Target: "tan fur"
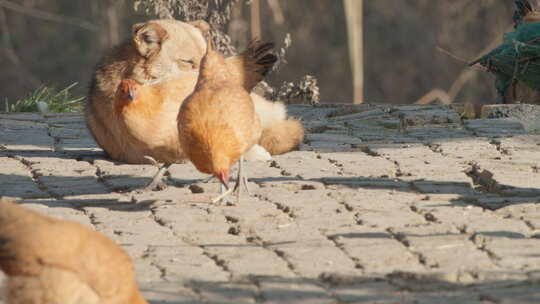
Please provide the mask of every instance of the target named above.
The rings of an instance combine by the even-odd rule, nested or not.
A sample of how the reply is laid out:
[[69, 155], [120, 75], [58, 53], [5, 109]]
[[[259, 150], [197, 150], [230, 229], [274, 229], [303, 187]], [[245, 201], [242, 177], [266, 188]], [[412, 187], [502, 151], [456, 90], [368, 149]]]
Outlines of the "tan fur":
[[267, 150], [272, 155], [278, 155], [289, 152], [298, 148], [299, 144], [303, 141], [304, 135], [304, 128], [300, 121], [292, 118], [287, 119], [286, 106], [281, 102], [271, 102], [255, 94], [251, 94], [255, 106], [255, 110], [260, 118], [263, 130], [259, 144]]
[[265, 128], [269, 127], [274, 124], [286, 120], [287, 116], [287, 111], [285, 105], [281, 102], [275, 102], [269, 101], [260, 96], [256, 94], [252, 93], [251, 96], [254, 103], [255, 109], [260, 118], [262, 127]]
[[6, 298], [9, 304], [25, 304], [30, 303], [34, 304], [43, 303], [58, 304], [56, 303], [71, 304], [97, 304], [102, 303], [99, 297], [90, 287], [86, 282], [81, 281], [73, 272], [64, 270], [59, 268], [44, 267], [39, 276], [14, 276], [10, 277], [5, 287], [6, 291]]
[[126, 140], [130, 142], [134, 148], [123, 155], [124, 160], [130, 163], [145, 163], [144, 156], [150, 156], [160, 162], [173, 163], [183, 160], [185, 156], [180, 147], [178, 139], [178, 130], [176, 120], [180, 107], [185, 98], [192, 92], [198, 73], [194, 71], [185, 72], [154, 85], [136, 85], [137, 98], [131, 102], [124, 102], [121, 96], [117, 96], [115, 100], [115, 112], [117, 120]]
[[133, 36], [105, 56], [95, 70], [85, 111], [87, 124], [98, 145], [104, 149], [112, 159], [135, 163], [144, 162], [136, 143], [129, 141], [119, 123], [114, 117], [113, 100], [119, 84], [122, 79], [130, 78], [144, 84], [157, 82], [185, 71], [197, 69], [200, 61], [206, 49], [206, 44], [196, 23], [192, 25], [174, 20], [154, 20], [141, 24], [133, 25]]
[[275, 123], [268, 126], [263, 130], [259, 144], [265, 148], [271, 155], [277, 155], [285, 153], [298, 148], [304, 137], [304, 129], [300, 121], [291, 118], [286, 120]]
[[[129, 126], [114, 117], [114, 99], [118, 86], [122, 79], [133, 79], [145, 85], [157, 84], [167, 80], [166, 86], [170, 86], [176, 80], [171, 91], [161, 90], [162, 97], [172, 103], [163, 102], [174, 111], [193, 90], [197, 80], [200, 61], [206, 50], [206, 44], [201, 33], [208, 30], [208, 25], [202, 21], [187, 23], [174, 20], [154, 20], [146, 23], [134, 25], [133, 37], [113, 50], [104, 58], [95, 71], [86, 108], [87, 125], [96, 141], [112, 159], [132, 163], [146, 163], [145, 155], [151, 156], [158, 160], [165, 161], [171, 158], [165, 155], [169, 149], [154, 149], [156, 143], [136, 140], [129, 133]], [[151, 134], [155, 134], [154, 129], [158, 128], [168, 130], [160, 137], [167, 138], [156, 142], [172, 142], [170, 149], [175, 143], [169, 139], [175, 135], [169, 131], [176, 128], [176, 121], [163, 117], [153, 119], [146, 123]], [[283, 111], [272, 111], [270, 116], [266, 111], [257, 111], [264, 124], [284, 124], [283, 129], [291, 125], [285, 121], [286, 111], [281, 103], [276, 103], [277, 108], [283, 107]], [[227, 58], [228, 68], [234, 71], [241, 56]], [[274, 104], [257, 95], [251, 94], [255, 103]], [[296, 147], [302, 139], [295, 137], [287, 140], [297, 139]], [[159, 46], [153, 41], [164, 39]], [[246, 85], [252, 85], [253, 81], [248, 81]], [[270, 136], [271, 132], [266, 132], [264, 136]], [[291, 134], [298, 134], [294, 128]], [[152, 136], [142, 136], [148, 139]], [[282, 153], [289, 152], [281, 149]], [[192, 73], [185, 74], [186, 70]]]
[[0, 268], [8, 277], [6, 295], [9, 303], [57, 304], [62, 303], [105, 303], [126, 304], [147, 303], [142, 297], [136, 284], [133, 266], [130, 258], [123, 250], [106, 237], [77, 223], [51, 218], [25, 208], [4, 199], [0, 199]]

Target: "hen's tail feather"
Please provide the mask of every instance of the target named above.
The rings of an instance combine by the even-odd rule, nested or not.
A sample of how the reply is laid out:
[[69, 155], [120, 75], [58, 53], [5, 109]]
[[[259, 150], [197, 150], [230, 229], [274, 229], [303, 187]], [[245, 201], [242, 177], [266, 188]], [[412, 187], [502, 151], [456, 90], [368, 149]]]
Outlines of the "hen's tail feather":
[[245, 54], [253, 57], [256, 58], [266, 53], [271, 50], [276, 46], [273, 42], [264, 42], [260, 40], [256, 39], [253, 39], [248, 45], [244, 53]]
[[276, 44], [269, 42], [263, 42], [258, 39], [251, 41], [247, 48], [240, 55], [227, 58], [226, 62], [229, 71], [235, 80], [240, 82], [247, 91], [251, 91], [271, 70], [278, 59], [276, 55], [271, 52]]
[[263, 67], [262, 71], [259, 72], [262, 74], [262, 76], [266, 76], [271, 70], [274, 65], [277, 61], [277, 57], [273, 54], [267, 54], [259, 60], [258, 59], [257, 64]]
[[251, 41], [243, 55], [252, 60], [259, 67], [258, 71], [262, 76], [266, 76], [278, 59], [277, 56], [269, 52], [275, 48], [275, 44], [271, 42], [263, 42], [256, 39]]

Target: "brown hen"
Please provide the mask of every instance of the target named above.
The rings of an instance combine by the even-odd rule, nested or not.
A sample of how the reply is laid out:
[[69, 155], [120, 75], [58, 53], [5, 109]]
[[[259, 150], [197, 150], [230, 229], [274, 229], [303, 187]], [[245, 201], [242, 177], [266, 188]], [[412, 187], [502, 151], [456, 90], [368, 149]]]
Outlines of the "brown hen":
[[[224, 57], [213, 49], [211, 41], [207, 45], [207, 52], [202, 60], [198, 79], [194, 91], [182, 105], [177, 118], [180, 143], [182, 149], [199, 171], [213, 175], [221, 181], [222, 188], [228, 188], [228, 184], [230, 168], [239, 161], [239, 174], [234, 189], [238, 189], [238, 201], [241, 191], [240, 183], [245, 182], [243, 168], [243, 154], [259, 142], [262, 130], [261, 124], [249, 92], [269, 71], [276, 61], [278, 57], [268, 52], [273, 48], [273, 44], [254, 41], [242, 55], [236, 57], [234, 64], [227, 64]], [[219, 200], [224, 196], [220, 196], [213, 201]]]
[[106, 303], [115, 304], [138, 304], [147, 303], [139, 292], [131, 259], [123, 250], [106, 237], [77, 223], [51, 218], [25, 208], [5, 199], [0, 199], [0, 268], [8, 277], [6, 288], [7, 302], [11, 304], [82, 304]]

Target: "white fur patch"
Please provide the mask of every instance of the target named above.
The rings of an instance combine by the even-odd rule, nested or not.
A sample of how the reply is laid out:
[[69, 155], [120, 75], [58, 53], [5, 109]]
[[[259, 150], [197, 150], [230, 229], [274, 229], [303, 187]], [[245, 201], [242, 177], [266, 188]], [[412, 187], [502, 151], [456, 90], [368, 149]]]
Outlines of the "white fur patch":
[[244, 158], [248, 161], [267, 161], [272, 159], [272, 158], [269, 152], [261, 146], [257, 144], [251, 148], [251, 149], [244, 153]]
[[256, 94], [252, 93], [251, 96], [254, 104], [255, 110], [260, 119], [262, 128], [264, 129], [270, 127], [274, 123], [278, 121], [284, 121], [287, 116], [287, 111], [285, 105], [281, 102], [275, 102], [269, 101], [260, 96]]

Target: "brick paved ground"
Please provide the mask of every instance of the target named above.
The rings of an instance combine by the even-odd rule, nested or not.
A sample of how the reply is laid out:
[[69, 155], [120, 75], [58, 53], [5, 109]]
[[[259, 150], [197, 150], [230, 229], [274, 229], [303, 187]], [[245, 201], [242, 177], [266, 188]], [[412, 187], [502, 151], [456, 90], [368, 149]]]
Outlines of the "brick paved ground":
[[499, 119], [461, 121], [458, 113], [451, 108], [439, 106], [335, 106], [294, 106], [289, 109], [293, 115], [302, 116], [309, 133], [301, 150], [277, 157], [271, 162], [248, 163], [252, 196], [235, 206], [217, 206], [206, 203], [218, 192], [218, 183], [201, 183], [203, 177], [189, 164], [173, 165], [166, 190], [160, 192], [140, 193], [135, 190], [148, 182], [155, 170], [152, 166], [118, 164], [105, 159], [89, 135], [80, 115], [0, 114], [0, 195], [21, 198], [25, 205], [50, 215], [77, 221], [107, 235], [128, 251], [135, 261], [139, 281], [146, 297], [154, 303], [540, 303], [540, 135], [527, 135], [519, 122]]

